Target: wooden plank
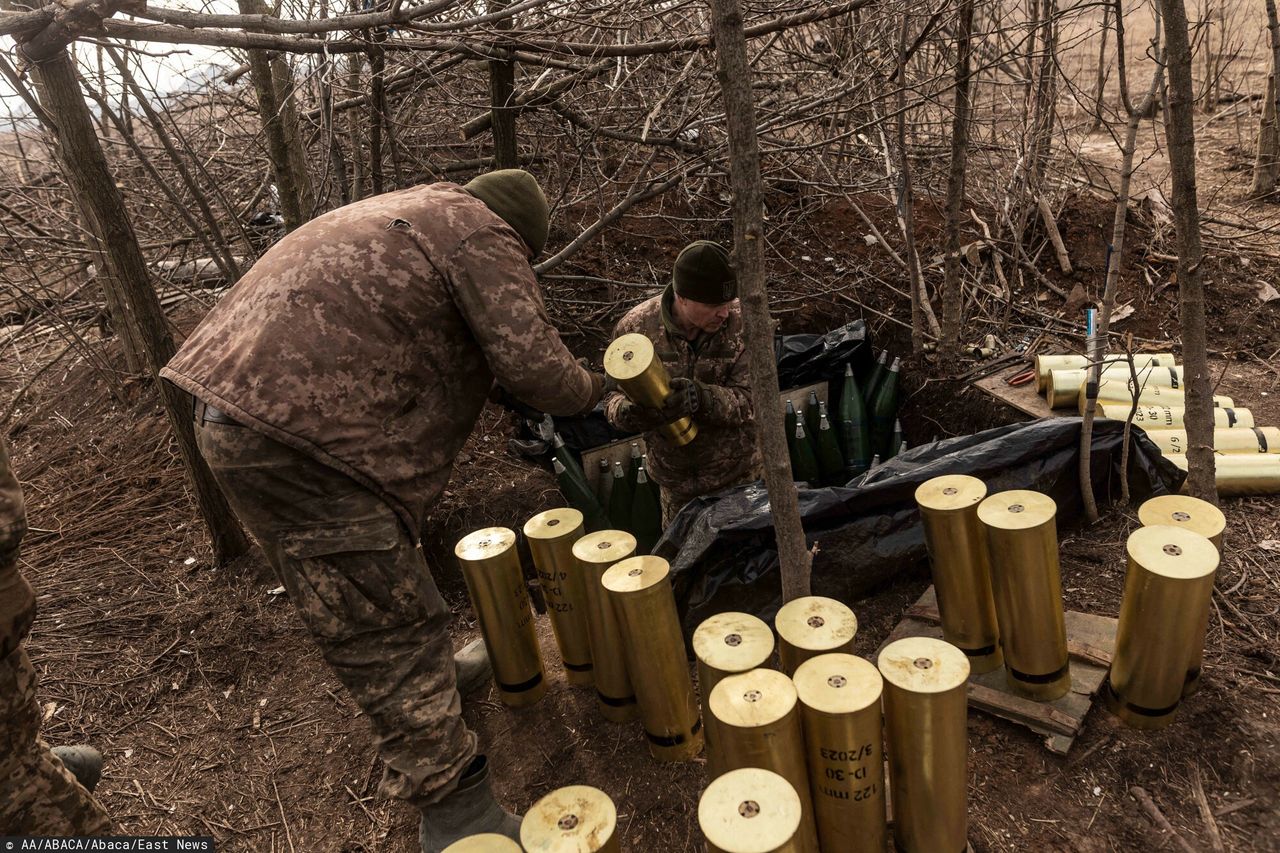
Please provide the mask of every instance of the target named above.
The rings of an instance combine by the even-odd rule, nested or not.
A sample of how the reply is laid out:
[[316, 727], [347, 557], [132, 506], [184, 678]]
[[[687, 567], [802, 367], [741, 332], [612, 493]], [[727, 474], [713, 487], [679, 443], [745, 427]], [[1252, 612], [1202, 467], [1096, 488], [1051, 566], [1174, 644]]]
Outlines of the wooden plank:
[[646, 452], [646, 444], [641, 436], [634, 436], [584, 451], [581, 455], [583, 469], [593, 490], [597, 492], [597, 498], [604, 499], [599, 493], [598, 476], [599, 460], [607, 460], [611, 469], [615, 462], [622, 462], [625, 468], [629, 463], [630, 455], [630, 446], [633, 442], [638, 444], [642, 455]]
[[[1072, 691], [1052, 702], [1037, 702], [1013, 693], [1007, 685], [1003, 667], [991, 672], [971, 676], [968, 689], [969, 702], [974, 707], [1025, 726], [1046, 737], [1046, 745], [1053, 753], [1066, 755], [1081, 730], [1095, 695], [1105, 681], [1114, 648], [1116, 619], [1067, 610], [1065, 616], [1072, 681]], [[881, 647], [900, 638], [912, 636], [942, 637], [935, 591], [932, 585], [905, 613]]]
[[1037, 419], [1060, 417], [1076, 414], [1072, 409], [1053, 410], [1048, 405], [1047, 401], [1036, 392], [1035, 381], [1019, 386], [1009, 386], [1005, 380], [1028, 368], [1025, 364], [1019, 363], [1013, 366], [973, 382], [973, 386], [999, 401]]

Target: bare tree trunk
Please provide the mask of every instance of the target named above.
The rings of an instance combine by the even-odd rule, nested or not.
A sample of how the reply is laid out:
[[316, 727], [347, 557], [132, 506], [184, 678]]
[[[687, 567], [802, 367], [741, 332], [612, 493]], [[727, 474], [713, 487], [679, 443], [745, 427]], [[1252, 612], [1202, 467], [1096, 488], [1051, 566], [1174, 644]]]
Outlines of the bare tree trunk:
[[1101, 128], [1104, 121], [1105, 90], [1107, 79], [1107, 58], [1108, 36], [1111, 25], [1112, 11], [1112, 6], [1108, 3], [1104, 8], [1104, 14], [1101, 29], [1095, 89], [1095, 119], [1091, 130], [1096, 131]]
[[778, 379], [773, 347], [773, 327], [765, 285], [763, 221], [763, 196], [750, 67], [747, 55], [739, 0], [710, 0], [718, 75], [726, 112], [735, 242], [734, 256], [746, 330], [751, 390], [779, 557], [784, 601], [809, 595], [812, 557], [806, 547], [782, 422], [778, 415]]
[[53, 126], [47, 127], [85, 228], [95, 236], [108, 277], [104, 290], [118, 289], [113, 300], [124, 308], [118, 320], [132, 327], [136, 356], [156, 383], [211, 539], [216, 563], [222, 565], [246, 551], [248, 542], [196, 447], [189, 396], [158, 377], [159, 370], [176, 351], [158, 297], [152, 288], [146, 265], [121, 196], [93, 130], [93, 119], [81, 93], [71, 56], [65, 52], [33, 67], [32, 72], [43, 108], [53, 120]]
[[897, 213], [905, 244], [905, 251], [911, 287], [911, 322], [913, 355], [918, 357], [923, 353], [926, 294], [915, 241], [914, 218], [914, 197], [911, 166], [906, 137], [906, 73], [905, 64], [907, 45], [906, 36], [909, 18], [904, 10], [897, 54], [898, 70], [896, 120], [896, 141], [899, 164], [897, 195]]
[[964, 301], [960, 252], [969, 140], [971, 72], [970, 61], [974, 13], [974, 0], [960, 0], [957, 29], [957, 58], [955, 76], [955, 98], [951, 139], [951, 155], [948, 179], [946, 210], [947, 224], [947, 240], [945, 250], [940, 355], [950, 362], [959, 356]]
[[[502, 169], [514, 168], [518, 165], [517, 154], [516, 115], [514, 100], [515, 63], [511, 61], [490, 60], [489, 64], [492, 124], [495, 161], [495, 168]], [[494, 12], [504, 9], [510, 0], [489, 0], [489, 11]], [[498, 22], [497, 28], [509, 30], [514, 26], [513, 18], [507, 17]]]
[[1187, 384], [1185, 417], [1187, 434], [1188, 488], [1193, 496], [1217, 503], [1213, 441], [1212, 387], [1208, 369], [1204, 290], [1201, 267], [1203, 261], [1195, 168], [1194, 89], [1192, 77], [1192, 59], [1184, 0], [1160, 0], [1167, 51], [1168, 83], [1168, 113], [1165, 120], [1166, 134], [1172, 178], [1172, 199], [1178, 251], [1177, 273], [1180, 296], [1180, 318], [1185, 379]]
[[[348, 112], [348, 129], [352, 166], [351, 201], [357, 201], [364, 197], [365, 163], [363, 154], [362, 133], [359, 112], [353, 109]], [[348, 90], [353, 93], [362, 92], [361, 79], [363, 56], [359, 53], [352, 53], [348, 60]], [[353, 0], [352, 9], [357, 10], [358, 6]]]
[[1280, 76], [1280, 19], [1277, 14], [1276, 0], [1265, 0], [1272, 54], [1272, 71], [1266, 87], [1266, 95], [1259, 129], [1252, 186], [1249, 193], [1254, 196], [1267, 195], [1275, 191], [1280, 180], [1280, 87], [1276, 84]]
[[[320, 121], [328, 145], [333, 180], [338, 187], [340, 204], [345, 205], [351, 201], [351, 190], [346, 168], [346, 160], [334, 121], [333, 96], [331, 76], [334, 72], [335, 64], [331, 56], [325, 54], [318, 67]], [[320, 16], [323, 20], [329, 16], [329, 0], [320, 0]]]
[[384, 177], [382, 143], [385, 112], [385, 52], [377, 43], [382, 39], [377, 30], [370, 34], [370, 46], [368, 56], [370, 72], [369, 125], [370, 155], [369, 160], [369, 171], [373, 196], [384, 192]]
[[[314, 208], [310, 195], [303, 142], [297, 126], [297, 116], [293, 101], [293, 79], [286, 60], [280, 57], [272, 57], [264, 50], [248, 50], [247, 54], [268, 154], [279, 195], [281, 211], [287, 230], [294, 230], [310, 218]], [[266, 15], [270, 14], [263, 0], [237, 0], [241, 14]]]

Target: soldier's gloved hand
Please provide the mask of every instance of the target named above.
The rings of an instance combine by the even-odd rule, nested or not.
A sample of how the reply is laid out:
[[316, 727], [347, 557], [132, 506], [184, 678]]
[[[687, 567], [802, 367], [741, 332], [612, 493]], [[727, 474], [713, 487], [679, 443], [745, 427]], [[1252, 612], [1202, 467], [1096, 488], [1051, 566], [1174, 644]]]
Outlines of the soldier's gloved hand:
[[616, 411], [617, 426], [625, 430], [640, 432], [648, 432], [656, 429], [671, 420], [664, 415], [663, 410], [655, 409], [637, 405], [629, 400], [624, 400]]
[[676, 377], [670, 381], [670, 391], [664, 402], [662, 413], [670, 420], [694, 416], [699, 410], [706, 408], [706, 404], [708, 392], [705, 385], [698, 381], [682, 377]]

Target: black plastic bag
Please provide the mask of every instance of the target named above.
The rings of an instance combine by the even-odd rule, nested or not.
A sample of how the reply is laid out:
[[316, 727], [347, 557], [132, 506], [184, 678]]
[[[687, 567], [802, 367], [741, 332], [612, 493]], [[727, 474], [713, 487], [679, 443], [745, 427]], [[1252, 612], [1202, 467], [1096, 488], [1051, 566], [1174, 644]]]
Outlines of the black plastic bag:
[[[1058, 418], [1006, 426], [910, 449], [845, 486], [813, 489], [798, 487], [800, 511], [809, 546], [818, 543], [811, 579], [812, 593], [849, 602], [924, 561], [927, 556], [914, 491], [921, 483], [943, 474], [967, 474], [984, 480], [990, 493], [1013, 489], [1029, 489], [1045, 493], [1057, 502], [1060, 528], [1078, 520], [1083, 512], [1078, 477], [1080, 418]], [[688, 634], [707, 616], [730, 610], [752, 613], [770, 622], [781, 604], [781, 587], [771, 514], [764, 485], [758, 482], [697, 499], [685, 507], [669, 526], [654, 552], [671, 560], [676, 593]], [[1134, 430], [1129, 462], [1131, 491], [1134, 501], [1177, 491], [1186, 475], [1166, 460], [1140, 430]], [[1095, 493], [1100, 505], [1119, 492], [1122, 422], [1101, 420], [1094, 423], [1091, 460]]]
[[859, 319], [824, 334], [798, 334], [775, 337], [775, 352], [778, 368], [779, 389], [784, 390], [823, 381], [831, 382], [828, 400], [838, 399], [838, 391], [847, 363], [851, 363], [860, 382], [866, 379], [875, 363], [865, 322]]

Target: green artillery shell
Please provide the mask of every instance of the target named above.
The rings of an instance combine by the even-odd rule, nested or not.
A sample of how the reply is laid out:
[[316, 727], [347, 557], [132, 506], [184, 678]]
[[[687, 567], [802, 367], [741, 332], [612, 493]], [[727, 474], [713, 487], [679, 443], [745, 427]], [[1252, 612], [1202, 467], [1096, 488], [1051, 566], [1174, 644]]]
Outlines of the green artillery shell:
[[779, 651], [782, 668], [788, 675], [793, 674], [801, 662], [817, 655], [834, 652], [852, 652], [857, 629], [857, 619], [852, 610], [840, 602], [827, 597], [810, 596], [794, 599], [783, 606], [775, 617], [775, 626], [779, 639]]
[[537, 801], [524, 816], [520, 829], [521, 842], [526, 853], [620, 853], [615, 805], [608, 795], [593, 787], [581, 785], [558, 788]]
[[613, 722], [626, 722], [637, 716], [636, 700], [627, 665], [621, 631], [611, 603], [601, 583], [602, 575], [614, 564], [635, 554], [636, 540], [630, 533], [618, 530], [607, 530], [588, 534], [574, 543], [572, 551], [580, 566], [587, 605], [588, 625], [598, 708], [604, 718]]
[[1146, 729], [1162, 728], [1171, 722], [1184, 690], [1188, 666], [1195, 650], [1195, 643], [1208, 607], [1220, 555], [1210, 540], [1185, 528], [1157, 525], [1134, 530], [1127, 541], [1128, 567], [1107, 691], [1107, 708], [1129, 726]]
[[637, 553], [641, 555], [649, 554], [662, 533], [662, 518], [660, 498], [657, 486], [649, 478], [643, 461], [637, 473], [637, 480], [632, 502], [631, 520], [628, 528], [637, 538]]
[[621, 462], [615, 462], [612, 474], [613, 482], [608, 507], [608, 515], [613, 529], [627, 530], [630, 526], [634, 487]]
[[493, 527], [475, 531], [458, 542], [455, 550], [487, 648], [502, 701], [511, 707], [524, 707], [537, 702], [547, 690], [542, 662], [534, 628], [533, 615], [518, 556], [515, 533], [507, 528]]
[[885, 460], [891, 457], [893, 427], [898, 411], [898, 396], [901, 359], [895, 358], [883, 380], [877, 388], [869, 406], [870, 412], [870, 439], [873, 452]]
[[584, 533], [582, 514], [571, 507], [544, 511], [530, 518], [523, 527], [546, 601], [553, 632], [560, 650], [567, 681], [572, 684], [589, 685], [593, 683], [586, 600], [582, 573], [572, 551], [573, 545]]

